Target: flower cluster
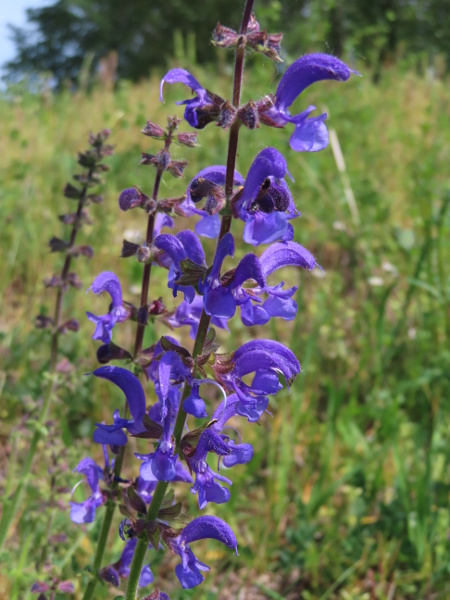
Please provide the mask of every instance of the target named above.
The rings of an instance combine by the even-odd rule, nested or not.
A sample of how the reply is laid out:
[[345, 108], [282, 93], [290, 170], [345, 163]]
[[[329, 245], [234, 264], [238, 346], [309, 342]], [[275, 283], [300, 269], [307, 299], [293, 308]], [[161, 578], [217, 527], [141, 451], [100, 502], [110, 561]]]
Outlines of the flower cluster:
[[[174, 571], [184, 589], [200, 584], [208, 567], [197, 559], [189, 546], [197, 540], [211, 537], [237, 552], [237, 541], [229, 525], [217, 517], [201, 516], [180, 528], [187, 519], [172, 492], [167, 492], [169, 482], [185, 482], [197, 498], [200, 511], [210, 503], [225, 504], [231, 497], [229, 468], [248, 463], [253, 457], [253, 446], [242, 441], [235, 424], [240, 417], [254, 424], [266, 414], [270, 397], [289, 387], [300, 372], [300, 364], [294, 353], [280, 342], [267, 339], [253, 339], [226, 353], [220, 353], [214, 326], [225, 330], [238, 309], [244, 326], [263, 325], [274, 317], [289, 321], [297, 316], [296, 286], [288, 288], [274, 273], [289, 266], [309, 270], [320, 268], [311, 252], [293, 240], [294, 230], [291, 221], [300, 215], [285, 177], [290, 177], [285, 157], [273, 147], [264, 148], [255, 158], [245, 177], [235, 170], [235, 155], [224, 165], [207, 166], [191, 179], [182, 198], [156, 199], [160, 179], [166, 171], [178, 177], [188, 162], [174, 160], [169, 149], [173, 142], [192, 148], [195, 144], [194, 133], [175, 134], [180, 121], [171, 117], [166, 130], [148, 121], [143, 133], [165, 145], [156, 155], [144, 154], [142, 164], [154, 166], [158, 172], [152, 197], [134, 187], [123, 191], [119, 199], [120, 210], [141, 209], [148, 214], [147, 238], [142, 245], [125, 241], [122, 256], [136, 256], [144, 265], [141, 307], [124, 301], [119, 277], [109, 271], [99, 274], [89, 289], [96, 294], [107, 292], [112, 300], [106, 315], [87, 314], [96, 327], [92, 337], [102, 342], [98, 355], [104, 365], [93, 371], [93, 375], [117, 386], [125, 396], [125, 410], [115, 410], [109, 423], [97, 423], [93, 438], [105, 450], [105, 468], [85, 457], [75, 469], [86, 476], [91, 493], [83, 503], [72, 502], [71, 517], [76, 523], [93, 521], [96, 509], [122, 491], [122, 511], [126, 516], [119, 528], [126, 545], [118, 561], [102, 569], [101, 577], [118, 587], [121, 578], [130, 578], [127, 598], [132, 597], [137, 585], [146, 586], [154, 580], [149, 565], [142, 567], [147, 547], [159, 549], [162, 542], [182, 560]], [[295, 126], [289, 144], [294, 151], [319, 151], [327, 145], [326, 115], [310, 116], [315, 106], [293, 116], [289, 110], [296, 98], [312, 83], [327, 79], [345, 82], [353, 71], [335, 57], [316, 54], [301, 57], [286, 70], [274, 94], [240, 107], [205, 89], [186, 69], [172, 69], [163, 77], [161, 85], [183, 83], [196, 95], [179, 103], [185, 106], [184, 118], [192, 128], [201, 129], [214, 122], [231, 133], [236, 147], [239, 125], [255, 129], [260, 123], [271, 127]], [[253, 16], [239, 34], [219, 25], [213, 36], [218, 46], [236, 46], [238, 55], [243, 45], [278, 60], [281, 35], [262, 32]], [[142, 348], [143, 330], [150, 319], [172, 329], [188, 326], [195, 341], [192, 351], [184, 347], [175, 337], [164, 335], [147, 348]], [[131, 436], [140, 440], [133, 456], [140, 461], [139, 476], [125, 482], [108, 458], [107, 446], [120, 457]], [[229, 269], [225, 265], [235, 253], [235, 239], [229, 228], [234, 218], [244, 222], [243, 242], [254, 248], [265, 245], [263, 252], [249, 252]], [[165, 269], [172, 298], [149, 300], [147, 296], [151, 269]], [[127, 320], [138, 322], [134, 352], [126, 350], [112, 342], [115, 326]], [[163, 228], [174, 229], [174, 217], [199, 217], [194, 231], [162, 232]], [[128, 368], [107, 365], [112, 359], [130, 361], [145, 377], [145, 386]], [[210, 260], [200, 239], [218, 237], [215, 254]], [[204, 420], [202, 425], [188, 428], [192, 417]], [[212, 457], [217, 457], [215, 470], [210, 466]], [[217, 407], [211, 398], [220, 397]], [[152, 400], [147, 406], [146, 391]]]

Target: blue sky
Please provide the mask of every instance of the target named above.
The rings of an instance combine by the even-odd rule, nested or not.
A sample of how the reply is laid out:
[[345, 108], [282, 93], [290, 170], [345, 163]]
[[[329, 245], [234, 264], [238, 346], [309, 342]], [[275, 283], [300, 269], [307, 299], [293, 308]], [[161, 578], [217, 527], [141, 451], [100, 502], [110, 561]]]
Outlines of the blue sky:
[[0, 0], [0, 68], [9, 60], [15, 57], [14, 46], [10, 39], [8, 39], [9, 33], [7, 26], [8, 23], [23, 27], [26, 23], [26, 9], [41, 7], [55, 2], [55, 0]]

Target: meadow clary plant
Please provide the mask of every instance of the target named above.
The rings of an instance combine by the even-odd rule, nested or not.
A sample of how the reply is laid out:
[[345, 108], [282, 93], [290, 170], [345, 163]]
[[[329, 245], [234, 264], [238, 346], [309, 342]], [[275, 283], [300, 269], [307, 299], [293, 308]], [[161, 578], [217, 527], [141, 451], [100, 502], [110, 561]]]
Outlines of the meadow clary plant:
[[[229, 469], [252, 460], [253, 446], [242, 441], [234, 426], [238, 416], [255, 423], [266, 413], [270, 397], [289, 385], [301, 371], [297, 356], [279, 341], [258, 338], [220, 354], [214, 327], [225, 328], [237, 311], [244, 325], [263, 325], [273, 318], [291, 320], [296, 317], [295, 291], [271, 274], [284, 267], [319, 268], [312, 253], [293, 240], [292, 220], [300, 215], [286, 181], [289, 174], [286, 158], [275, 148], [264, 148], [255, 158], [245, 178], [235, 170], [240, 127], [256, 130], [261, 125], [280, 128], [294, 126], [289, 145], [294, 151], [314, 152], [327, 147], [326, 115], [311, 116], [314, 106], [294, 115], [289, 108], [306, 87], [320, 80], [346, 81], [354, 71], [332, 55], [314, 54], [301, 57], [284, 72], [275, 94], [240, 106], [245, 51], [255, 50], [279, 61], [281, 34], [266, 34], [252, 13], [253, 1], [247, 0], [239, 33], [218, 24], [212, 39], [218, 46], [235, 47], [234, 85], [231, 102], [204, 88], [190, 72], [179, 68], [170, 70], [161, 81], [161, 98], [166, 84], [180, 83], [189, 88], [195, 96], [182, 102], [186, 123], [197, 130], [213, 122], [229, 133], [226, 165], [206, 165], [188, 184], [185, 197], [158, 199], [161, 180], [166, 171], [179, 178], [188, 162], [172, 159], [171, 144], [195, 147], [196, 133], [178, 133], [180, 119], [169, 117], [166, 129], [149, 121], [142, 133], [164, 144], [156, 154], [143, 153], [141, 164], [155, 166], [156, 176], [151, 197], [135, 187], [124, 190], [118, 199], [120, 210], [142, 209], [148, 216], [145, 242], [140, 245], [124, 240], [122, 257], [134, 257], [143, 264], [142, 287], [139, 307], [123, 301], [121, 283], [112, 271], [99, 274], [89, 289], [96, 294], [107, 291], [113, 303], [102, 316], [87, 315], [96, 326], [92, 337], [102, 342], [97, 354], [102, 365], [92, 375], [118, 387], [126, 397], [123, 411], [116, 409], [108, 423], [97, 423], [93, 439], [104, 447], [105, 467], [85, 457], [75, 469], [85, 475], [90, 492], [82, 503], [71, 502], [71, 516], [76, 523], [93, 521], [97, 513], [104, 513], [93, 566], [94, 575], [85, 591], [84, 600], [93, 598], [98, 575], [117, 587], [123, 578], [128, 579], [126, 599], [135, 600], [138, 586], [145, 587], [158, 577], [144, 562], [148, 549], [151, 566], [151, 550], [166, 548], [181, 559], [174, 572], [183, 589], [199, 585], [209, 567], [199, 560], [191, 547], [198, 540], [210, 538], [237, 552], [238, 543], [230, 526], [217, 516], [200, 515], [189, 522], [172, 489], [173, 483], [188, 484], [201, 512], [211, 503], [225, 504], [231, 497]], [[183, 347], [175, 337], [163, 336], [147, 348], [143, 347], [144, 329], [151, 318], [175, 328], [188, 327], [194, 340], [192, 348]], [[125, 517], [118, 528], [125, 545], [117, 562], [101, 568], [108, 534], [117, 504]], [[230, 270], [224, 269], [224, 259], [234, 255], [235, 239], [230, 227], [236, 218], [244, 222], [243, 241], [252, 247], [266, 245], [262, 253], [249, 252]], [[136, 477], [127, 481], [121, 477], [124, 455], [130, 436], [144, 440], [146, 451], [134, 453]], [[128, 319], [136, 322], [135, 345], [130, 351], [114, 344], [115, 328]], [[153, 268], [167, 270], [168, 300], [149, 298], [150, 277]], [[175, 234], [173, 218], [198, 216], [194, 231], [181, 229]], [[218, 238], [215, 254], [210, 260], [205, 253], [200, 237]], [[205, 401], [203, 389], [218, 388], [221, 400], [215, 408]], [[213, 471], [207, 458], [217, 455], [218, 469]], [[166, 594], [156, 590], [144, 598], [167, 598]], [[122, 360], [127, 368], [107, 364], [113, 360]], [[192, 417], [205, 420], [201, 426], [193, 426]]]
[[93, 249], [90, 245], [79, 243], [79, 232], [86, 224], [92, 224], [89, 212], [89, 205], [102, 203], [103, 197], [92, 189], [102, 183], [101, 174], [109, 170], [103, 159], [113, 154], [113, 147], [106, 143], [111, 132], [105, 129], [96, 134], [89, 134], [89, 149], [78, 153], [78, 164], [84, 171], [72, 175], [77, 185], [67, 182], [63, 194], [75, 207], [72, 211], [59, 215], [60, 222], [69, 230], [64, 238], [53, 236], [49, 241], [49, 248], [52, 253], [59, 253], [63, 258], [60, 272], [44, 279], [44, 287], [55, 290], [55, 300], [52, 314], [38, 314], [35, 323], [37, 329], [45, 329], [49, 334], [49, 358], [47, 370], [47, 381], [39, 414], [34, 424], [34, 431], [26, 455], [16, 489], [9, 497], [4, 499], [3, 509], [0, 524], [0, 548], [2, 548], [15, 516], [20, 509], [24, 492], [38, 449], [39, 442], [48, 435], [46, 428], [52, 403], [62, 382], [67, 364], [60, 352], [61, 336], [69, 332], [78, 332], [79, 324], [77, 319], [64, 314], [64, 300], [67, 293], [74, 288], [79, 290], [83, 284], [73, 268], [75, 259], [80, 257], [91, 259], [94, 253]]

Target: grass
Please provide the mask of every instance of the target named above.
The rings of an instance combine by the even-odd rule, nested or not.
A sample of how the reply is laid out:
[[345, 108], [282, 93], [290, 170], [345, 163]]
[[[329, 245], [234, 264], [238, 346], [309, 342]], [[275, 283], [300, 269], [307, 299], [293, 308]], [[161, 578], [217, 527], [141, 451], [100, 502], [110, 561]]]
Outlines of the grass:
[[[211, 544], [198, 553], [212, 569], [201, 589], [181, 593], [173, 582], [173, 560], [155, 554], [151, 561], [157, 584], [174, 598], [277, 598], [319, 600], [447, 598], [449, 594], [448, 448], [450, 380], [449, 245], [450, 233], [448, 167], [450, 157], [449, 92], [444, 81], [422, 79], [392, 68], [375, 88], [369, 75], [341, 84], [322, 82], [303, 94], [299, 107], [312, 103], [327, 110], [345, 161], [345, 171], [338, 169], [332, 149], [316, 154], [295, 154], [289, 150], [287, 132], [262, 128], [256, 132], [242, 131], [238, 169], [245, 174], [255, 154], [266, 144], [283, 151], [295, 180], [291, 187], [302, 216], [295, 224], [295, 239], [314, 252], [325, 274], [285, 272], [285, 280], [298, 284], [299, 318], [288, 324], [276, 321], [269, 330], [245, 329], [234, 321], [230, 336], [219, 333], [224, 349], [255, 336], [272, 337], [288, 344], [300, 359], [303, 371], [289, 393], [276, 397], [260, 426], [241, 426], [242, 438], [255, 444], [255, 457], [247, 468], [234, 468], [231, 502], [210, 510], [233, 525], [239, 541], [240, 559]], [[47, 239], [63, 232], [56, 215], [69, 210], [61, 191], [75, 169], [76, 150], [84, 148], [88, 131], [111, 127], [116, 150], [104, 190], [106, 203], [90, 210], [95, 223], [81, 234], [95, 249], [94, 259], [76, 264], [85, 289], [100, 270], [114, 270], [123, 279], [126, 299], [136, 300], [141, 266], [118, 258], [122, 239], [143, 231], [142, 215], [119, 214], [115, 200], [122, 189], [134, 184], [150, 193], [154, 174], [138, 165], [139, 153], [153, 148], [139, 132], [148, 117], [158, 123], [177, 110], [172, 101], [184, 98], [185, 90], [176, 85], [166, 91], [166, 105], [159, 104], [157, 79], [133, 86], [123, 82], [115, 93], [99, 88], [89, 92], [31, 95], [19, 92], [11, 99], [0, 98], [0, 194], [2, 209], [0, 279], [0, 377], [1, 493], [9, 494], [26, 451], [45, 381], [50, 339], [32, 326], [35, 314], [52, 307], [52, 292], [43, 288], [40, 280], [59, 268], [59, 257], [48, 254]], [[70, 471], [83, 456], [97, 452], [90, 442], [94, 422], [109, 417], [112, 408], [121, 405], [120, 395], [83, 374], [95, 368], [95, 345], [90, 338], [92, 326], [83, 316], [86, 310], [103, 312], [104, 300], [77, 291], [67, 295], [66, 314], [81, 319], [81, 332], [65, 336], [62, 351], [74, 368], [59, 391], [47, 438], [27, 489], [27, 502], [1, 559], [0, 596], [29, 599], [31, 584], [54, 573], [75, 583], [77, 599], [87, 579], [83, 571], [92, 557], [91, 535], [98, 530], [99, 522], [82, 529], [69, 522], [67, 506], [70, 490], [78, 478]], [[176, 151], [190, 161], [185, 180], [165, 179], [161, 194], [172, 197], [183, 193], [187, 181], [206, 164], [225, 162], [224, 134], [211, 125], [199, 134], [200, 148]], [[254, 99], [274, 89], [269, 62], [258, 62], [246, 86]], [[198, 78], [219, 94], [229, 96], [230, 74], [195, 71]], [[132, 326], [124, 325], [116, 337], [125, 348], [131, 346]], [[108, 552], [110, 562], [118, 558], [122, 543], [114, 533]], [[147, 342], [166, 332], [159, 323], [147, 331]], [[165, 278], [154, 278], [154, 298], [164, 293]], [[180, 492], [195, 516], [196, 504], [187, 492]], [[114, 598], [114, 589], [100, 588], [98, 598]], [[354, 195], [357, 218], [348, 201]]]

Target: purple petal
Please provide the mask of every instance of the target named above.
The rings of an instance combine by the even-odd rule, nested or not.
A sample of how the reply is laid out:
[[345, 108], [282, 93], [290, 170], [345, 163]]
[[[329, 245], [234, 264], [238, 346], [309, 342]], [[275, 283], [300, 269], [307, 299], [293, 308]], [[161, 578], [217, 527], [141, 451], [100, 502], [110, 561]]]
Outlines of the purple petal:
[[161, 234], [156, 237], [154, 243], [156, 247], [166, 252], [171, 258], [173, 263], [178, 267], [181, 260], [187, 259], [186, 251], [180, 239], [174, 235], [170, 234]]
[[108, 431], [102, 428], [95, 429], [93, 436], [93, 440], [97, 443], [102, 444], [106, 444], [119, 446], [123, 446], [127, 444], [128, 439], [126, 434], [121, 428], [114, 431]]
[[207, 215], [205, 211], [205, 214], [196, 224], [194, 228], [196, 233], [201, 236], [214, 239], [219, 236], [220, 230], [220, 218], [218, 214], [212, 215]]
[[280, 179], [284, 178], [287, 172], [287, 165], [283, 156], [274, 148], [269, 147], [264, 149], [257, 155], [250, 168], [246, 178], [241, 197], [237, 203], [237, 209], [247, 210], [259, 191], [260, 187], [265, 180], [270, 176]]
[[293, 300], [289, 298], [285, 298], [276, 296], [270, 296], [264, 303], [262, 307], [270, 317], [277, 317], [281, 318], [285, 320], [291, 320], [295, 319], [297, 312], [297, 303]]
[[254, 246], [275, 242], [284, 238], [289, 230], [290, 225], [288, 220], [289, 216], [285, 213], [276, 211], [269, 214], [258, 212], [248, 217], [245, 224], [243, 238], [245, 242]]
[[235, 352], [234, 357], [235, 366], [232, 372], [240, 377], [246, 374], [262, 369], [274, 369], [283, 373], [287, 380], [295, 376], [300, 372], [300, 366], [293, 352], [282, 344], [273, 340], [261, 339], [249, 341], [242, 346]]
[[311, 54], [301, 57], [288, 68], [281, 79], [275, 95], [275, 106], [282, 111], [286, 110], [306, 88], [317, 81], [328, 80], [346, 81], [352, 72], [347, 65], [338, 59], [332, 56], [324, 54]]
[[319, 151], [327, 147], [329, 141], [327, 128], [324, 122], [327, 117], [327, 113], [314, 117], [307, 118], [305, 115], [309, 114], [310, 110], [316, 107], [311, 107], [299, 115], [289, 118], [289, 121], [295, 124], [295, 128], [290, 140], [290, 146], [294, 151], [315, 152]]
[[165, 227], [172, 229], [174, 228], [174, 222], [172, 218], [168, 215], [163, 213], [158, 212], [155, 219], [154, 229], [153, 236], [155, 238], [160, 235], [161, 229]]
[[252, 386], [252, 390], [257, 390], [264, 395], [275, 394], [284, 387], [280, 383], [277, 374], [273, 372], [263, 371], [257, 371], [253, 379]]
[[219, 285], [218, 287], [214, 288], [208, 286], [204, 292], [204, 307], [206, 314], [221, 319], [229, 319], [233, 317], [236, 310], [236, 302], [230, 290]]
[[230, 468], [238, 464], [244, 464], [249, 463], [253, 456], [253, 449], [252, 445], [247, 443], [243, 444], [234, 444], [230, 443], [231, 453], [225, 456], [222, 460], [224, 467]]
[[294, 266], [304, 268], [310, 270], [314, 269], [317, 265], [313, 255], [306, 249], [298, 243], [289, 241], [287, 242], [275, 243], [265, 250], [260, 257], [260, 262], [265, 278], [278, 269], [290, 266]]
[[211, 426], [217, 431], [221, 431], [228, 420], [233, 417], [236, 413], [237, 404], [239, 403], [239, 399], [236, 393], [228, 396], [225, 400], [221, 402], [215, 411], [213, 415], [213, 419], [218, 421]]
[[242, 322], [245, 326], [262, 325], [266, 323], [270, 320], [270, 316], [267, 312], [262, 306], [253, 304], [250, 299], [248, 301], [241, 305], [241, 318]]
[[212, 267], [209, 275], [208, 276], [208, 281], [212, 281], [219, 278], [221, 266], [226, 256], [234, 256], [234, 239], [231, 233], [226, 233], [219, 242], [217, 248]]
[[[210, 166], [203, 169], [192, 179], [187, 188], [186, 193], [188, 200], [191, 200], [190, 189], [192, 183], [195, 179], [202, 178], [212, 182], [218, 185], [225, 185], [226, 170], [226, 166], [214, 165], [215, 166]], [[244, 184], [244, 180], [242, 176], [235, 170], [234, 175], [234, 186], [240, 186]]]
[[154, 454], [153, 460], [151, 464], [151, 468], [154, 475], [158, 481], [172, 481], [176, 478], [177, 474], [176, 466], [177, 458], [168, 453], [161, 451], [161, 445]]
[[198, 540], [207, 538], [214, 539], [235, 550], [237, 555], [237, 542], [234, 533], [228, 524], [219, 518], [212, 516], [202, 516], [195, 519], [187, 525], [180, 536], [182, 543], [191, 543]]
[[163, 89], [164, 83], [172, 84], [177, 83], [181, 83], [191, 88], [191, 90], [201, 97], [207, 94], [206, 90], [202, 87], [200, 83], [196, 80], [194, 76], [185, 69], [176, 68], [171, 70], [165, 75], [161, 81], [160, 88], [160, 99], [163, 103]]
[[176, 236], [182, 243], [188, 257], [190, 259], [194, 262], [199, 265], [204, 265], [205, 257], [202, 245], [200, 241], [196, 235], [191, 231], [187, 230], [179, 232]]
[[199, 392], [199, 386], [193, 386], [190, 395], [184, 400], [183, 404], [183, 408], [185, 412], [198, 418], [206, 418], [208, 415], [206, 409], [204, 400], [200, 397]]
[[233, 280], [230, 286], [233, 289], [240, 287], [243, 283], [249, 279], [254, 279], [262, 288], [265, 284], [265, 280], [258, 257], [253, 254], [246, 254], [237, 266]]
[[97, 295], [105, 291], [111, 296], [112, 302], [114, 307], [122, 307], [122, 294], [121, 285], [119, 279], [113, 272], [106, 271], [99, 274], [95, 279], [90, 287], [87, 291], [91, 290]]
[[143, 418], [145, 411], [145, 394], [139, 379], [126, 369], [113, 366], [105, 366], [95, 370], [93, 374], [97, 377], [109, 380], [121, 389], [125, 396], [129, 406], [130, 412], [136, 422]]
[[99, 475], [101, 471], [100, 467], [97, 464], [92, 458], [86, 457], [80, 461], [80, 463], [76, 466], [74, 470], [86, 476], [87, 481], [93, 493], [99, 492]]

